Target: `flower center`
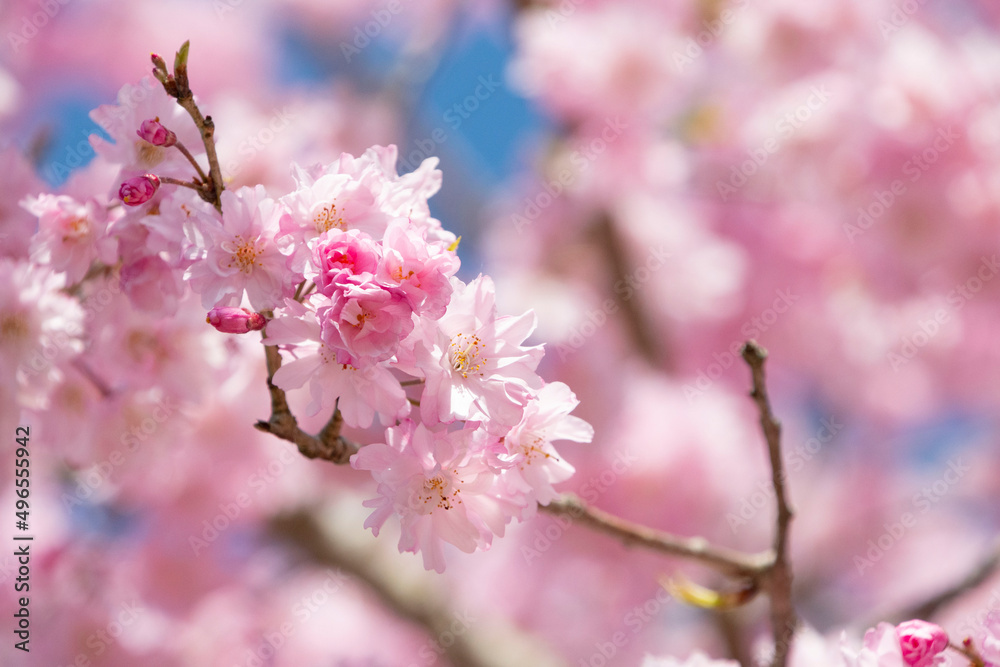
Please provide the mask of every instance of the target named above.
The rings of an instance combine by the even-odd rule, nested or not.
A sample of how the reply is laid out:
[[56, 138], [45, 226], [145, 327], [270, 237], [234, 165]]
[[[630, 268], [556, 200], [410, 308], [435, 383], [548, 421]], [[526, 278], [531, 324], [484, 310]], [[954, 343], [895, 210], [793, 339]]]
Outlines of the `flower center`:
[[222, 243], [222, 249], [231, 254], [231, 258], [227, 265], [229, 268], [236, 267], [243, 272], [247, 274], [251, 274], [255, 265], [261, 265], [257, 258], [261, 251], [257, 246], [255, 240], [244, 240], [242, 236], [237, 235], [233, 242]]
[[322, 234], [334, 228], [342, 230], [346, 230], [347, 226], [346, 222], [338, 211], [337, 207], [335, 203], [331, 203], [324, 205], [321, 204], [318, 208], [314, 209], [313, 218], [314, 225], [318, 234]]
[[488, 359], [483, 355], [485, 348], [480, 338], [476, 334], [468, 335], [460, 333], [451, 338], [449, 349], [449, 359], [453, 370], [461, 374], [463, 378], [468, 378], [470, 374], [483, 376], [480, 371]]
[[519, 466], [519, 470], [524, 470], [524, 467], [532, 464], [538, 459], [545, 459], [552, 458], [552, 454], [544, 451], [543, 448], [545, 441], [542, 437], [536, 436], [529, 442], [521, 445], [521, 452], [524, 457]]
[[398, 282], [402, 282], [409, 279], [413, 277], [415, 272], [413, 270], [409, 270], [405, 275], [403, 272], [403, 265], [399, 265], [395, 268], [394, 268], [391, 274], [394, 279]]
[[70, 220], [64, 225], [64, 234], [62, 238], [63, 243], [71, 239], [76, 240], [86, 236], [89, 232], [89, 224], [86, 218], [82, 217], [78, 217]]
[[429, 512], [437, 508], [449, 510], [456, 504], [461, 504], [460, 489], [452, 487], [451, 483], [444, 475], [439, 473], [433, 477], [425, 480], [421, 489], [418, 493], [419, 509]]

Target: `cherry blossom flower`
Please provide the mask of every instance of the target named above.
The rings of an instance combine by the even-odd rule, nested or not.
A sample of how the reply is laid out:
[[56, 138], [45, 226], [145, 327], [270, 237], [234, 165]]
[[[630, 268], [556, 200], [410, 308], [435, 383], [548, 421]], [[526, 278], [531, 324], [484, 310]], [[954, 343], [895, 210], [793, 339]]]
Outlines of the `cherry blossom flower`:
[[496, 485], [497, 477], [485, 464], [484, 457], [476, 455], [488, 434], [474, 423], [458, 431], [433, 430], [405, 419], [401, 425], [386, 429], [386, 443], [368, 444], [351, 458], [352, 467], [361, 470], [369, 470], [377, 483], [378, 497], [365, 501], [364, 506], [375, 509], [364, 524], [377, 535], [389, 516], [397, 515], [401, 523], [400, 550], [422, 554], [425, 568], [443, 572], [446, 564], [441, 542], [447, 542], [467, 553], [490, 547], [494, 533], [501, 536], [515, 506], [513, 501], [502, 497]]
[[331, 297], [337, 289], [337, 284], [344, 282], [356, 277], [354, 283], [361, 283], [374, 278], [381, 256], [381, 247], [366, 234], [353, 230], [345, 232], [334, 228], [328, 232], [315, 244], [312, 255], [312, 260], [319, 272], [314, 279], [319, 292]]
[[396, 166], [398, 151], [395, 145], [370, 147], [359, 158], [344, 152], [334, 163], [309, 170], [298, 170], [299, 189], [330, 175], [346, 175], [375, 196], [374, 206], [387, 217], [379, 218], [379, 229], [368, 229], [358, 226], [375, 238], [381, 238], [387, 223], [393, 218], [406, 217], [423, 230], [428, 241], [447, 247], [454, 243], [455, 235], [441, 228], [440, 222], [430, 216], [427, 200], [441, 188], [442, 174], [436, 167], [438, 158], [426, 158], [415, 171], [399, 176]]
[[[378, 415], [383, 424], [389, 424], [407, 416], [410, 406], [398, 379], [384, 365], [371, 365], [365, 368], [357, 368], [337, 359], [338, 351], [327, 346], [321, 339], [320, 324], [314, 309], [287, 298], [283, 307], [267, 325], [267, 337], [263, 342], [268, 345], [281, 345], [287, 349], [292, 359], [285, 361], [275, 374], [273, 380], [276, 386], [289, 391], [307, 384], [312, 399], [305, 414], [314, 415], [322, 411], [331, 412], [337, 406], [349, 426], [365, 428], [371, 426], [374, 416]], [[314, 297], [310, 302], [310, 307], [321, 299]]]
[[443, 315], [451, 296], [452, 286], [449, 279], [458, 270], [459, 260], [452, 250], [428, 244], [418, 227], [407, 218], [399, 218], [390, 223], [383, 240], [383, 256], [378, 269], [378, 278], [384, 284], [398, 286], [404, 293], [415, 312], [433, 319]]
[[940, 655], [947, 648], [948, 638], [943, 629], [938, 626], [918, 620], [912, 620], [896, 626], [886, 623], [881, 623], [866, 632], [861, 650], [856, 653], [845, 646], [842, 650], [847, 667], [929, 667], [940, 663]]
[[282, 236], [288, 235], [299, 246], [304, 246], [311, 240], [331, 230], [360, 230], [375, 238], [381, 238], [389, 219], [388, 215], [378, 206], [372, 184], [359, 181], [347, 174], [327, 173], [313, 180], [304, 169], [296, 168], [294, 172], [298, 188], [280, 199], [291, 215], [282, 222]]
[[42, 194], [34, 198], [29, 197], [22, 202], [22, 206], [38, 218], [38, 231], [32, 239], [31, 246], [32, 261], [49, 265], [56, 271], [65, 272], [69, 283], [76, 283], [87, 273], [93, 261], [98, 260], [109, 266], [115, 262], [116, 241], [107, 235], [108, 214], [106, 210], [94, 198], [81, 203], [68, 196], [60, 195]]
[[[534, 314], [530, 312], [517, 317], [497, 317], [493, 283], [489, 277], [481, 276], [467, 285], [453, 279], [455, 291], [445, 315], [434, 321], [423, 320], [415, 336], [424, 338], [413, 342], [413, 374], [424, 376], [425, 386], [420, 400], [422, 421], [429, 425], [461, 419], [483, 421], [487, 428], [500, 434], [505, 433], [521, 420], [524, 408], [534, 389], [541, 387], [541, 381], [534, 371], [543, 353], [542, 347], [522, 347], [523, 342], [534, 328]], [[407, 363], [402, 361], [401, 366], [406, 369]]]
[[189, 221], [185, 229], [189, 242], [188, 256], [197, 259], [185, 274], [195, 292], [201, 295], [203, 305], [207, 310], [219, 305], [237, 305], [245, 292], [253, 308], [259, 311], [273, 308], [280, 304], [284, 296], [291, 296], [291, 283], [285, 267], [285, 257], [274, 240], [284, 210], [275, 200], [268, 198], [262, 185], [255, 188], [242, 188], [235, 192], [224, 191], [222, 195], [223, 214], [221, 218], [198, 216]]
[[551, 443], [555, 440], [569, 440], [583, 443], [592, 441], [594, 429], [583, 420], [569, 414], [580, 403], [568, 386], [560, 382], [552, 382], [542, 387], [526, 406], [521, 421], [501, 439], [497, 453], [499, 464], [504, 470], [505, 482], [513, 489], [527, 492], [530, 498], [529, 513], [534, 511], [536, 504], [547, 504], [558, 495], [552, 485], [570, 478], [574, 471], [573, 466], [561, 458]]
[[83, 351], [83, 310], [78, 301], [67, 296], [60, 291], [65, 285], [65, 276], [52, 272], [48, 267], [2, 258], [0, 262], [0, 384], [4, 385], [0, 390], [8, 397], [18, 397], [9, 407], [20, 406], [45, 407], [48, 390], [63, 377], [62, 366]]
[[320, 308], [317, 312], [321, 322], [323, 340], [332, 348], [346, 351], [351, 364], [359, 368], [390, 359], [395, 354], [401, 342], [414, 328], [413, 312], [402, 291], [396, 288], [381, 286], [374, 282], [368, 282], [361, 284], [345, 283], [338, 286], [331, 299], [331, 305]]

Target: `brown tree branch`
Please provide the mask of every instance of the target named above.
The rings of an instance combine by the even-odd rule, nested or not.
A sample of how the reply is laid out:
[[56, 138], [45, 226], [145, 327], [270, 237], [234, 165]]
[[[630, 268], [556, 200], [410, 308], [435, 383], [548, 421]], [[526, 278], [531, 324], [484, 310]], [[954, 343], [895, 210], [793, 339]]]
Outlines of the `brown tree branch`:
[[775, 640], [774, 667], [785, 667], [790, 649], [794, 632], [798, 624], [797, 616], [792, 600], [792, 575], [787, 553], [789, 528], [794, 514], [788, 501], [780, 443], [781, 425], [774, 417], [766, 387], [764, 368], [767, 352], [753, 340], [744, 344], [741, 353], [751, 370], [753, 387], [750, 395], [757, 405], [760, 416], [760, 422], [767, 444], [777, 509], [776, 527], [773, 545], [774, 562], [760, 583], [770, 600], [772, 630]]
[[601, 510], [589, 506], [581, 499], [571, 494], [565, 494], [540, 509], [551, 514], [566, 515], [586, 526], [621, 539], [627, 545], [636, 544], [654, 551], [697, 561], [736, 577], [756, 578], [768, 570], [772, 561], [771, 553], [748, 554], [710, 545], [704, 538], [696, 537], [684, 538], [624, 520]]
[[190, 188], [196, 190], [200, 194], [202, 191], [202, 187], [199, 183], [191, 181], [184, 181], [170, 177], [163, 176], [159, 176], [158, 179], [162, 184], [167, 184]]
[[752, 667], [753, 663], [752, 657], [744, 640], [744, 629], [735, 610], [719, 610], [714, 615], [715, 625], [726, 648], [729, 658], [735, 660], [743, 667]]
[[182, 142], [176, 141], [174, 147], [180, 151], [195, 169], [202, 182], [208, 182], [208, 177], [203, 170], [197, 161], [187, 148], [186, 148]]

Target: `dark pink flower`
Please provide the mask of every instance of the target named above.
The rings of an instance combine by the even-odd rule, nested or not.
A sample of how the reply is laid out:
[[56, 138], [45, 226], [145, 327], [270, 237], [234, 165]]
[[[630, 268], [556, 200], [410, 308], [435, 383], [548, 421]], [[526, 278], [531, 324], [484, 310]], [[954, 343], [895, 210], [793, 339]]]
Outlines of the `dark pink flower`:
[[169, 147], [175, 145], [177, 141], [176, 134], [168, 129], [159, 122], [159, 118], [144, 120], [136, 134], [142, 139], [155, 146]]
[[342, 231], [337, 228], [326, 232], [326, 237], [314, 248], [313, 259], [320, 272], [315, 279], [318, 290], [328, 296], [332, 296], [338, 290], [338, 283], [345, 282], [352, 278], [358, 278], [353, 282], [364, 282], [374, 276], [377, 270], [381, 255], [380, 246], [366, 234], [356, 230]]
[[[396, 288], [381, 286], [373, 282], [367, 282], [361, 285], [342, 283], [333, 297], [331, 306], [321, 308], [317, 311], [322, 325], [322, 340], [332, 348], [348, 353], [350, 365], [360, 368], [366, 368], [372, 364], [387, 360], [394, 355], [400, 343], [413, 329], [413, 312], [403, 293]], [[346, 363], [341, 356], [338, 361]]]
[[126, 205], [133, 206], [137, 206], [147, 202], [154, 196], [160, 185], [160, 181], [158, 177], [152, 174], [143, 174], [145, 175], [131, 178], [122, 183], [119, 192], [119, 196]]
[[216, 307], [209, 311], [205, 320], [221, 332], [239, 334], [261, 330], [265, 326], [266, 321], [263, 315], [244, 308], [230, 307]]
[[935, 663], [935, 658], [947, 648], [949, 640], [946, 631], [937, 625], [920, 620], [912, 620], [899, 624], [896, 628], [904, 661], [910, 667], [929, 667]]

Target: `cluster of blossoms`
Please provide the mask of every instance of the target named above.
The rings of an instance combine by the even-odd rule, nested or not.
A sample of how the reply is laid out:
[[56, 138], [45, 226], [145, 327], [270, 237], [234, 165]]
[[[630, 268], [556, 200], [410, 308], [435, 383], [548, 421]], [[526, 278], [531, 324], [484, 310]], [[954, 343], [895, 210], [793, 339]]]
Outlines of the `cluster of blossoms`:
[[579, 401], [564, 383], [545, 383], [535, 372], [544, 350], [524, 343], [535, 327], [534, 315], [498, 316], [492, 279], [483, 275], [467, 283], [458, 278], [457, 238], [430, 215], [426, 200], [440, 188], [441, 174], [432, 158], [408, 175], [396, 175], [396, 147], [373, 147], [360, 157], [344, 154], [332, 164], [293, 168], [295, 188], [275, 199], [261, 186], [222, 191], [216, 207], [207, 202], [192, 171], [208, 180], [188, 146], [200, 145], [199, 135], [171, 98], [149, 81], [122, 90], [120, 100], [134, 100], [136, 90], [147, 91], [142, 103], [99, 108], [94, 118], [110, 122], [113, 143], [95, 140], [96, 149], [118, 173], [118, 201], [76, 203], [69, 197], [42, 196], [24, 204], [52, 231], [36, 236], [36, 257], [80, 281], [94, 261], [121, 266], [123, 289], [138, 308], [169, 315], [186, 288], [199, 295], [209, 323], [227, 334], [263, 330], [263, 343], [280, 347], [285, 360], [272, 379], [283, 391], [308, 387], [307, 415], [340, 413], [347, 427], [370, 428], [376, 419], [386, 428], [384, 442], [365, 445], [350, 460], [355, 469], [370, 471], [378, 485], [378, 496], [364, 504], [375, 509], [366, 524], [376, 533], [392, 514], [402, 522], [401, 550], [422, 552], [427, 569], [444, 570], [443, 541], [469, 552], [487, 547], [512, 519], [525, 519], [556, 496], [552, 485], [568, 478], [574, 471], [553, 449], [552, 440], [591, 441], [592, 428], [569, 414]]

